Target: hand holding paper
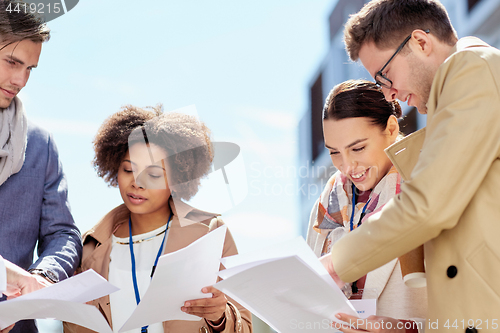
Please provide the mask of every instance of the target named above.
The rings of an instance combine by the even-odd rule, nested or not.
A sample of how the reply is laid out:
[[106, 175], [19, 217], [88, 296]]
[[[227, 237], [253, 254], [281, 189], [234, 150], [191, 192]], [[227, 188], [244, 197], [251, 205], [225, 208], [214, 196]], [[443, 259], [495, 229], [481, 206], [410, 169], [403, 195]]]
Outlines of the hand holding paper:
[[202, 289], [202, 293], [212, 293], [212, 298], [208, 298], [186, 301], [181, 309], [183, 311], [190, 314], [212, 321], [214, 325], [218, 325], [222, 321], [224, 313], [226, 309], [227, 299], [223, 293], [217, 289], [213, 287], [209, 286]]
[[[344, 314], [338, 314], [336, 317], [345, 323], [342, 327], [342, 325], [333, 326], [338, 327], [340, 331], [348, 333], [355, 332], [399, 333], [406, 333], [404, 326], [398, 325], [400, 321], [396, 319], [388, 317], [376, 316], [370, 316], [367, 318], [361, 319], [350, 315]], [[348, 324], [353, 325], [353, 328], [347, 328]]]
[[356, 311], [332, 279], [321, 263], [301, 237], [270, 248], [252, 253], [225, 258], [221, 260], [227, 269], [218, 274], [225, 279], [214, 286], [219, 289], [247, 308], [277, 331], [283, 333], [288, 332], [292, 333], [308, 325], [314, 325], [314, 332], [325, 330], [332, 332], [331, 322], [339, 320], [335, 317], [336, 313], [346, 313], [357, 317]]
[[54, 318], [63, 321], [71, 322], [88, 328], [101, 333], [110, 333], [112, 332], [108, 324], [97, 308], [82, 303], [104, 296], [117, 290], [103, 278], [92, 270], [90, 270], [50, 286], [16, 298], [11, 300], [0, 302], [0, 329], [4, 329], [17, 321], [24, 319], [31, 319]]
[[123, 332], [154, 323], [170, 320], [190, 320], [197, 321], [201, 319], [197, 316], [183, 312], [181, 308], [187, 300], [197, 300], [211, 297], [211, 295], [201, 293], [202, 288], [212, 285], [216, 282], [220, 264], [226, 231], [226, 227], [222, 226], [202, 237], [186, 247], [175, 252], [164, 255], [159, 258], [156, 270], [150, 285], [141, 301], [130, 317], [118, 331]]
[[52, 285], [48, 281], [41, 277], [36, 275], [33, 275], [11, 262], [2, 258], [0, 270], [3, 276], [0, 276], [0, 289], [4, 294], [10, 298], [14, 298], [38, 290], [47, 286]]

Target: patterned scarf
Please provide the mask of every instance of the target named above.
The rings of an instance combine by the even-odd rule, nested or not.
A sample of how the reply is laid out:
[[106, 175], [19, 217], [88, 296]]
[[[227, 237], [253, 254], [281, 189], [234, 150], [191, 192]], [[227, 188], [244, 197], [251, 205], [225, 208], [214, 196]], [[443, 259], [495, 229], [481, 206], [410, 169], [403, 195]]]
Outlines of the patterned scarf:
[[[313, 227], [315, 231], [326, 236], [326, 242], [322, 252], [322, 255], [330, 252], [332, 245], [346, 233], [350, 231], [350, 223], [352, 212], [352, 182], [344, 175], [337, 171], [328, 181], [320, 197], [318, 209], [317, 219]], [[358, 221], [362, 224], [368, 217], [381, 210], [384, 205], [393, 197], [400, 192], [401, 177], [393, 166], [389, 171], [380, 181], [370, 193], [368, 204], [361, 202], [356, 203], [354, 210], [353, 229], [357, 228]], [[364, 209], [364, 215], [362, 215]]]

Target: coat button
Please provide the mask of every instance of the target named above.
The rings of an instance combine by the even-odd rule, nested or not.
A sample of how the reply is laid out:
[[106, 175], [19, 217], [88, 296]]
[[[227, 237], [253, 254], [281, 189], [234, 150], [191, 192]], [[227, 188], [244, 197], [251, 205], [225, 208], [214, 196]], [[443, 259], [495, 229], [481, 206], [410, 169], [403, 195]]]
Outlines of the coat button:
[[209, 330], [204, 326], [199, 329], [199, 333], [209, 333]]
[[465, 333], [478, 333], [478, 330], [474, 327], [468, 327], [465, 331]]
[[452, 266], [454, 265], [450, 266], [449, 266], [447, 270], [447, 276], [450, 278], [454, 278], [457, 274], [458, 270], [457, 270], [456, 266]]

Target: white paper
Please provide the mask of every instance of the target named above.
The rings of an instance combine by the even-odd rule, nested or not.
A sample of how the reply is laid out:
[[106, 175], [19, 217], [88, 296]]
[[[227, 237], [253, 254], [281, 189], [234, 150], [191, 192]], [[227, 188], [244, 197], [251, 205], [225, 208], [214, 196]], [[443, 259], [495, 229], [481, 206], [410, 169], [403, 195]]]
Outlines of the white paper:
[[[304, 262], [299, 256], [295, 255], [269, 261], [265, 261], [244, 271], [235, 274], [217, 283], [215, 287], [230, 296], [264, 321], [277, 331], [284, 333], [305, 330], [309, 327], [315, 332], [324, 330], [332, 332], [331, 321], [337, 321], [335, 314], [341, 312], [358, 317], [355, 310], [336, 285], [333, 287], [317, 274], [315, 270], [310, 267], [309, 262]], [[314, 255], [314, 262], [318, 260]]]
[[83, 303], [102, 297], [119, 290], [100, 275], [91, 269], [57, 283], [31, 293], [20, 296], [6, 302], [15, 302], [33, 299], [42, 299], [47, 300], [51, 299]]
[[2, 257], [0, 255], [0, 293], [4, 292], [7, 288], [7, 284], [6, 269], [4, 261]]
[[100, 312], [94, 306], [83, 304], [94, 299], [102, 297], [119, 289], [112, 285], [101, 276], [91, 269], [82, 273], [50, 286], [8, 301], [0, 302], [0, 330], [20, 320], [27, 319], [41, 319], [52, 318], [63, 321], [71, 322], [99, 332], [112, 332], [107, 322]]
[[296, 255], [309, 265], [325, 282], [334, 288], [336, 288], [336, 284], [324, 267], [302, 237], [300, 236], [297, 238], [274, 245], [260, 250], [249, 253], [235, 255], [221, 259], [221, 262], [226, 269], [220, 272], [219, 276], [223, 279], [225, 279], [231, 275], [240, 271], [243, 269], [247, 269], [254, 265], [262, 263], [273, 259], [286, 257]]
[[377, 300], [375, 299], [357, 299], [353, 300], [350, 300], [351, 305], [352, 304], [359, 316], [359, 317], [364, 319], [372, 315], [376, 315], [376, 304]]
[[203, 294], [200, 289], [214, 284], [217, 280], [226, 231], [226, 227], [222, 226], [202, 237], [186, 247], [177, 251], [160, 257], [151, 283], [143, 298], [126, 323], [120, 328], [119, 333], [151, 324], [171, 320], [188, 320], [199, 321], [200, 317], [184, 313], [180, 310], [185, 301], [211, 297], [211, 294]]
[[23, 300], [15, 302], [6, 301], [0, 303], [0, 329], [3, 329], [20, 320], [25, 319], [41, 319], [50, 318], [73, 323], [83, 326], [100, 333], [113, 333], [106, 320], [95, 306], [67, 301], [55, 300], [30, 299], [32, 300]]
[[[333, 314], [340, 312], [346, 313], [356, 316], [355, 310], [302, 237], [298, 238], [250, 253], [223, 258], [221, 262], [227, 269], [220, 272], [219, 276], [225, 280], [220, 282], [215, 287], [225, 292], [253, 312], [272, 327], [281, 332], [303, 330], [327, 330], [332, 332], [331, 321], [337, 321]], [[287, 260], [294, 257], [299, 260], [291, 261]]]

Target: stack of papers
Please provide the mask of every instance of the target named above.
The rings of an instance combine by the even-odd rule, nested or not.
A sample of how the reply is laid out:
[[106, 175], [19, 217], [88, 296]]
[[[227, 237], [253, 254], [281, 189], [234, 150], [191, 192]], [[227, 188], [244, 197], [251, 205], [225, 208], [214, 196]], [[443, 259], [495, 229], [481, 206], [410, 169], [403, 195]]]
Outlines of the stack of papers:
[[[189, 320], [200, 321], [200, 317], [184, 313], [180, 309], [185, 301], [211, 297], [211, 294], [203, 294], [200, 290], [204, 287], [213, 285], [217, 280], [226, 232], [227, 227], [223, 226], [213, 231], [180, 250], [160, 257], [151, 283], [140, 303], [126, 322], [118, 331], [123, 332], [154, 323], [170, 320]], [[101, 333], [112, 333], [110, 326], [96, 307], [84, 303], [107, 295], [118, 290], [93, 270], [89, 270], [73, 277], [34, 292], [8, 301], [0, 302], [0, 330], [22, 319], [45, 319], [49, 318], [73, 323]], [[0, 284], [2, 278], [0, 269]]]
[[220, 272], [219, 276], [224, 279], [214, 286], [228, 295], [244, 306], [278, 332], [295, 332], [302, 329], [311, 329], [315, 332], [324, 330], [332, 332], [331, 322], [338, 322], [334, 314], [345, 313], [358, 317], [357, 312], [338, 287], [303, 239], [299, 238], [250, 254], [243, 254], [225, 258], [221, 260], [226, 269]]

